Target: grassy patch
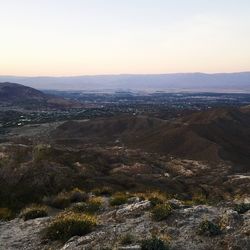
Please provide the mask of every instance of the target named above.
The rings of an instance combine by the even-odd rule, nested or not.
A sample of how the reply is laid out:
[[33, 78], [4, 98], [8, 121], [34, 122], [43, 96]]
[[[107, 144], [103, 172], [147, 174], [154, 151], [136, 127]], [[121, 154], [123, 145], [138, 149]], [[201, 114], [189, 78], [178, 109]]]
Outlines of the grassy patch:
[[129, 245], [134, 243], [135, 239], [133, 235], [128, 233], [129, 234], [124, 235], [121, 239], [120, 244], [123, 245]]
[[110, 200], [110, 205], [113, 206], [118, 206], [124, 204], [128, 202], [128, 195], [124, 193], [118, 193], [114, 195], [113, 195]]
[[66, 192], [62, 192], [58, 194], [58, 195], [50, 197], [46, 197], [43, 199], [44, 203], [52, 207], [59, 209], [64, 209], [68, 207], [69, 207], [70, 203], [71, 203], [69, 197]]
[[33, 150], [32, 154], [33, 160], [35, 163], [39, 163], [44, 160], [47, 160], [48, 159], [48, 155], [50, 155], [53, 150], [51, 146], [46, 144], [40, 144], [36, 145], [33, 149]]
[[219, 226], [218, 225], [213, 223], [213, 222], [206, 220], [205, 220], [201, 222], [198, 229], [198, 234], [202, 235], [211, 236], [215, 236], [221, 234], [221, 230]]
[[10, 209], [6, 208], [0, 208], [0, 222], [1, 220], [5, 221], [10, 220], [12, 217], [12, 211]]
[[46, 198], [45, 197], [44, 202], [48, 205], [54, 207], [58, 209], [64, 209], [70, 206], [71, 203], [79, 202], [83, 202], [87, 200], [88, 198], [88, 194], [87, 194], [83, 191], [77, 188], [74, 189], [68, 192], [62, 192], [55, 196]]
[[83, 202], [87, 200], [89, 198], [87, 193], [82, 190], [81, 190], [78, 188], [74, 188], [73, 190], [67, 193], [69, 197], [70, 202]]
[[74, 204], [70, 210], [77, 213], [81, 213], [94, 214], [101, 210], [103, 203], [103, 201], [101, 197], [94, 197], [88, 200], [90, 201], [87, 202], [83, 202]]
[[46, 229], [45, 232], [45, 237], [51, 240], [57, 240], [66, 241], [72, 237], [75, 236], [81, 236], [90, 233], [94, 228], [97, 224], [96, 218], [92, 216], [88, 215], [71, 212], [66, 212], [68, 213], [63, 213], [58, 215], [49, 225]]
[[167, 203], [163, 203], [165, 204], [159, 204], [154, 207], [151, 212], [152, 212], [152, 218], [156, 221], [161, 221], [165, 219], [171, 214], [173, 209], [171, 205]]
[[167, 198], [165, 194], [158, 192], [150, 192], [152, 193], [148, 193], [146, 198], [151, 202], [151, 204], [153, 207], [157, 205], [165, 203], [167, 200]]
[[111, 196], [113, 192], [111, 188], [106, 186], [103, 187], [94, 189], [91, 191], [97, 196]]
[[201, 194], [197, 194], [193, 195], [191, 200], [189, 200], [183, 201], [185, 205], [189, 206], [200, 205], [204, 205], [209, 203], [205, 195]]
[[163, 241], [160, 239], [153, 237], [155, 238], [149, 239], [145, 239], [147, 240], [142, 241], [141, 246], [141, 250], [168, 250], [170, 249], [168, 245], [169, 244], [167, 244]]
[[37, 218], [44, 217], [48, 216], [48, 212], [47, 207], [38, 205], [32, 205], [30, 206], [25, 208], [21, 211], [20, 216], [22, 218], [25, 220], [28, 220]]

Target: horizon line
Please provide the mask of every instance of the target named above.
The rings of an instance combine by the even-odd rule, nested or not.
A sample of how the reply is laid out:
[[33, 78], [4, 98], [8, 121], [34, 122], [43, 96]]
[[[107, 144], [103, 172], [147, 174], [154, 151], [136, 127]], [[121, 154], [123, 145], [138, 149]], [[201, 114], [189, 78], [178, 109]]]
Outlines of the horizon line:
[[69, 75], [0, 75], [0, 77], [18, 77], [35, 78], [39, 78], [48, 77], [52, 78], [69, 77], [85, 77], [104, 76], [145, 76], [149, 75], [153, 76], [162, 75], [168, 75], [187, 74], [202, 74], [206, 75], [231, 74], [235, 74], [250, 73], [250, 69], [249, 71], [242, 71], [222, 72], [209, 73], [205, 72], [181, 72], [161, 73], [120, 73], [114, 74], [110, 73], [104, 74], [89, 74]]

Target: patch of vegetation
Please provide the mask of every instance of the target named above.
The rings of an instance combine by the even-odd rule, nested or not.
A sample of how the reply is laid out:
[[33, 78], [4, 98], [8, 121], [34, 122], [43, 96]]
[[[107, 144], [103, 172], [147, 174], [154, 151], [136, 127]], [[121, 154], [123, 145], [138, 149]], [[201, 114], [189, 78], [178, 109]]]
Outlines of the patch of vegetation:
[[90, 201], [87, 202], [83, 202], [74, 204], [70, 209], [72, 211], [77, 213], [81, 213], [94, 214], [98, 212], [102, 208], [103, 202], [102, 198], [100, 197], [94, 197], [88, 200]]
[[110, 205], [113, 206], [118, 206], [124, 204], [128, 202], [128, 195], [124, 193], [118, 193], [114, 195], [113, 195], [110, 200]]
[[248, 211], [249, 209], [250, 211], [250, 203], [243, 203], [239, 204], [235, 205], [235, 206], [234, 210], [238, 212], [240, 214], [242, 214]]
[[216, 224], [210, 221], [206, 220], [205, 220], [201, 222], [198, 229], [198, 234], [202, 235], [211, 236], [215, 236], [221, 234], [221, 230], [219, 226]]
[[159, 192], [151, 192], [153, 193], [149, 193], [147, 196], [147, 198], [151, 203], [151, 204], [153, 207], [157, 205], [165, 203], [167, 199], [167, 197], [163, 194]]
[[74, 188], [73, 190], [68, 193], [68, 194], [70, 201], [70, 202], [74, 203], [72, 202], [82, 202], [86, 201], [89, 197], [87, 193], [82, 190], [78, 188]]
[[184, 204], [189, 206], [200, 205], [204, 205], [209, 203], [205, 195], [201, 194], [197, 194], [193, 195], [191, 200], [188, 200], [184, 201]]
[[161, 221], [165, 219], [171, 214], [173, 209], [171, 205], [167, 203], [163, 203], [165, 204], [159, 204], [154, 207], [151, 212], [152, 212], [152, 218], [156, 221]]
[[134, 192], [133, 195], [134, 197], [138, 197], [140, 201], [143, 201], [147, 199], [146, 195], [144, 194], [146, 193], [138, 192]]
[[132, 235], [128, 233], [129, 234], [127, 234], [121, 238], [120, 244], [123, 245], [129, 245], [133, 243], [134, 243], [135, 240], [133, 235]]
[[79, 202], [83, 202], [87, 200], [88, 198], [88, 194], [87, 194], [83, 191], [77, 188], [76, 188], [71, 191], [67, 192], [62, 192], [57, 195], [57, 196], [45, 198], [44, 201], [47, 205], [54, 207], [58, 209], [64, 209], [70, 206], [71, 203]]
[[95, 226], [97, 225], [97, 221], [95, 217], [88, 215], [78, 213], [70, 212], [66, 212], [68, 213], [63, 213], [58, 215], [49, 225], [46, 229], [45, 232], [45, 237], [51, 240], [57, 240], [66, 241], [72, 237], [75, 236], [81, 236], [89, 233], [94, 230]]
[[48, 210], [46, 206], [36, 205], [32, 205], [30, 206], [25, 208], [21, 211], [20, 216], [22, 218], [26, 221], [27, 220], [43, 217], [49, 216], [48, 215]]
[[70, 201], [69, 197], [66, 192], [62, 192], [58, 194], [58, 195], [50, 197], [46, 197], [43, 199], [44, 203], [52, 207], [59, 209], [64, 209], [68, 207], [69, 207], [70, 203]]
[[6, 208], [0, 208], [0, 222], [1, 220], [5, 221], [10, 220], [12, 217], [12, 211], [10, 209]]
[[33, 156], [33, 160], [35, 163], [39, 163], [44, 160], [47, 159], [48, 159], [48, 155], [51, 153], [52, 149], [50, 145], [44, 144], [40, 144], [36, 145], [33, 149], [32, 156]]
[[111, 188], [106, 186], [103, 187], [94, 189], [91, 191], [97, 196], [111, 196], [113, 192]]
[[147, 239], [143, 241], [142, 240], [141, 246], [141, 250], [168, 250], [170, 249], [168, 245], [169, 244], [167, 244], [163, 241], [162, 240], [155, 237], [151, 239]]

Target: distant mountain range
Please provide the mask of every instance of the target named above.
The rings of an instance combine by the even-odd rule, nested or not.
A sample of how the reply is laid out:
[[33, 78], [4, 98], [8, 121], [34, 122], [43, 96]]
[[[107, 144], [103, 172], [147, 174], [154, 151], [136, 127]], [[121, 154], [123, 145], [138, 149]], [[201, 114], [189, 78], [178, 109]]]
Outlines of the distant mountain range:
[[119, 90], [157, 91], [177, 91], [220, 92], [250, 92], [250, 72], [243, 72], [239, 73], [219, 73], [215, 74], [193, 73], [160, 74], [138, 75], [129, 74], [117, 75], [107, 75], [60, 77], [30, 77], [8, 76], [0, 76], [0, 82], [17, 82], [32, 87], [40, 89], [75, 90], [108, 90], [106, 89]]

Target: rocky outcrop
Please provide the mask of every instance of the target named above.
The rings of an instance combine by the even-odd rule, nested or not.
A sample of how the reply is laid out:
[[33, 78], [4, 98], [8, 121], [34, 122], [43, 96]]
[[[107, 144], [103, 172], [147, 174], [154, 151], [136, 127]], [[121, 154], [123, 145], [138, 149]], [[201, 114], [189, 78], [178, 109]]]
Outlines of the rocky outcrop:
[[48, 249], [48, 246], [44, 245], [41, 235], [41, 231], [45, 228], [48, 223], [49, 219], [48, 217], [44, 218], [40, 218], [32, 220], [24, 221], [21, 219], [15, 219], [11, 221], [7, 222], [0, 222], [0, 249], [9, 250], [16, 250], [18, 249], [23, 250], [46, 249]]
[[[154, 235], [170, 243], [170, 249], [183, 250], [191, 249], [195, 250], [212, 249], [224, 250], [228, 249], [250, 249], [250, 210], [244, 214], [240, 214], [233, 210], [229, 204], [214, 206], [202, 205], [186, 207], [182, 205], [180, 201], [172, 199], [172, 203], [177, 204], [171, 215], [165, 220], [158, 222], [154, 221], [151, 216], [150, 202], [146, 200], [141, 202], [138, 197], [130, 200], [131, 204], [126, 204], [115, 208], [107, 206], [98, 216], [99, 225], [93, 232], [84, 236], [75, 236], [63, 245], [62, 243], [53, 243], [42, 239], [41, 233], [46, 226], [50, 219], [49, 217], [25, 221], [18, 219], [0, 224], [0, 249], [7, 249], [11, 250], [20, 249], [28, 250], [39, 249], [43, 250], [48, 249], [75, 250], [94, 249], [98, 250], [107, 249], [140, 249], [140, 242], [145, 239], [150, 238]], [[198, 235], [198, 230], [200, 223], [205, 220], [210, 221], [220, 226], [221, 230], [221, 234], [214, 236]], [[128, 235], [133, 235], [133, 243], [128, 245], [122, 244], [122, 239]]]

